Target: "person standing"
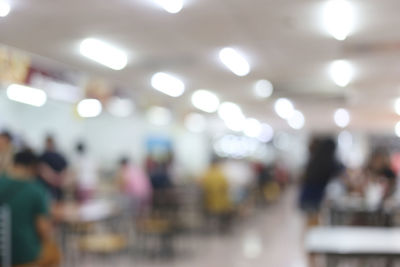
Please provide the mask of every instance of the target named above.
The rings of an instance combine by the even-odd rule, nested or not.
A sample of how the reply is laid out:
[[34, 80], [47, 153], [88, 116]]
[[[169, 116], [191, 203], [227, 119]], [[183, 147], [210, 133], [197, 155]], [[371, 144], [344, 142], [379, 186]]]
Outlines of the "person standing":
[[319, 213], [321, 204], [324, 198], [326, 188], [330, 180], [341, 173], [343, 166], [337, 161], [335, 155], [336, 145], [332, 138], [324, 138], [322, 139], [313, 141], [310, 147], [310, 157], [305, 171], [300, 197], [300, 208], [306, 213], [308, 226], [311, 226], [319, 224]]
[[93, 159], [87, 154], [87, 150], [85, 144], [81, 142], [79, 142], [76, 147], [76, 152], [77, 154], [75, 158], [74, 170], [77, 188], [78, 194], [78, 200], [82, 202], [86, 201], [92, 198], [97, 190], [98, 182], [98, 176], [97, 167]]
[[31, 151], [24, 151], [15, 154], [12, 165], [7, 173], [1, 174], [0, 183], [0, 205], [8, 208], [10, 212], [11, 226], [11, 260], [13, 266], [41, 266], [39, 263], [45, 253], [44, 247], [51, 242], [51, 224], [48, 216], [49, 208], [49, 203], [44, 189], [35, 181], [35, 177], [37, 158]]
[[120, 164], [119, 170], [117, 176], [118, 185], [120, 190], [128, 199], [130, 206], [135, 214], [139, 217], [146, 214], [150, 205], [151, 200], [152, 196], [152, 187], [150, 181], [150, 179], [143, 169], [130, 163], [128, 159], [124, 157], [120, 160]]
[[230, 216], [232, 212], [233, 205], [232, 200], [230, 196], [230, 190], [228, 181], [221, 165], [218, 158], [212, 160], [211, 165], [208, 170], [204, 173], [200, 182], [203, 190], [204, 198], [204, 206], [206, 214], [210, 217], [217, 219], [218, 225], [219, 230], [228, 230], [230, 223]]
[[57, 151], [54, 139], [52, 136], [47, 136], [45, 142], [45, 149], [43, 153], [39, 159], [39, 176], [38, 181], [47, 189], [50, 194], [53, 201], [58, 202], [62, 201], [64, 197], [64, 185], [67, 177], [67, 173], [68, 163], [65, 157], [61, 153]]

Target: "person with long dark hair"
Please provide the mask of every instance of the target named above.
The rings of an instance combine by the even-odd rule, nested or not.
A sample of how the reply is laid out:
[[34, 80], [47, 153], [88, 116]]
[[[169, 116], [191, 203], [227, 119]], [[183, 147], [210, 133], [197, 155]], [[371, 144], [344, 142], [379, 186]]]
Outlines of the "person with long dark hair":
[[320, 207], [323, 200], [326, 187], [331, 179], [340, 174], [342, 168], [341, 164], [337, 161], [335, 153], [336, 149], [336, 144], [332, 138], [314, 139], [310, 147], [310, 158], [305, 170], [303, 182], [300, 197], [300, 207], [307, 215], [308, 225], [313, 225], [318, 224]]

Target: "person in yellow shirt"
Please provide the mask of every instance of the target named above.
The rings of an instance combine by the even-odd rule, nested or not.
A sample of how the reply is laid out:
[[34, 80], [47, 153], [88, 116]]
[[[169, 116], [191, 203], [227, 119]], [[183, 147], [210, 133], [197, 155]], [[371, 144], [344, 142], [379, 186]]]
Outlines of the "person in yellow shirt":
[[225, 229], [229, 223], [232, 211], [232, 202], [230, 198], [229, 189], [229, 184], [218, 159], [213, 159], [211, 165], [207, 171], [203, 174], [201, 181], [201, 185], [203, 190], [204, 198], [204, 206], [206, 214], [217, 219], [220, 225]]

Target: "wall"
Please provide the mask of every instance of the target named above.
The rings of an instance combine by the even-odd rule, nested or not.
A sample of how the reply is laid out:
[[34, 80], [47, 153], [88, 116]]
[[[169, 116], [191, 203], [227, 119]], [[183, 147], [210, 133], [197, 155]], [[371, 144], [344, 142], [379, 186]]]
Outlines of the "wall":
[[48, 133], [55, 135], [59, 148], [72, 158], [74, 145], [79, 140], [85, 140], [91, 153], [101, 165], [105, 169], [113, 168], [119, 158], [123, 155], [129, 155], [137, 162], [142, 162], [146, 156], [146, 138], [150, 135], [160, 135], [167, 136], [172, 139], [176, 162], [182, 167], [181, 172], [194, 176], [202, 172], [209, 162], [210, 148], [208, 140], [206, 136], [190, 133], [175, 124], [168, 127], [159, 127], [149, 124], [142, 115], [137, 113], [129, 118], [116, 118], [105, 112], [100, 117], [89, 119], [81, 119], [75, 114], [73, 105], [50, 100], [40, 108], [14, 102], [7, 99], [4, 90], [0, 90], [0, 128], [7, 128], [21, 135], [34, 149], [42, 150], [44, 136]]

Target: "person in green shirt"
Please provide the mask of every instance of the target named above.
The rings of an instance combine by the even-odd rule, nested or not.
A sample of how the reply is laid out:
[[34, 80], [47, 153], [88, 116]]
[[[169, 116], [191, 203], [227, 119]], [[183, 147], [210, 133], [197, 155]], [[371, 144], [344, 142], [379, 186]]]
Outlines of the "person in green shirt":
[[1, 174], [0, 181], [0, 205], [8, 207], [11, 219], [11, 260], [13, 266], [33, 266], [39, 260], [43, 243], [50, 238], [50, 232], [51, 225], [48, 216], [48, 202], [45, 190], [34, 180], [36, 169], [37, 158], [31, 151], [25, 151], [14, 154], [13, 165], [7, 173]]

